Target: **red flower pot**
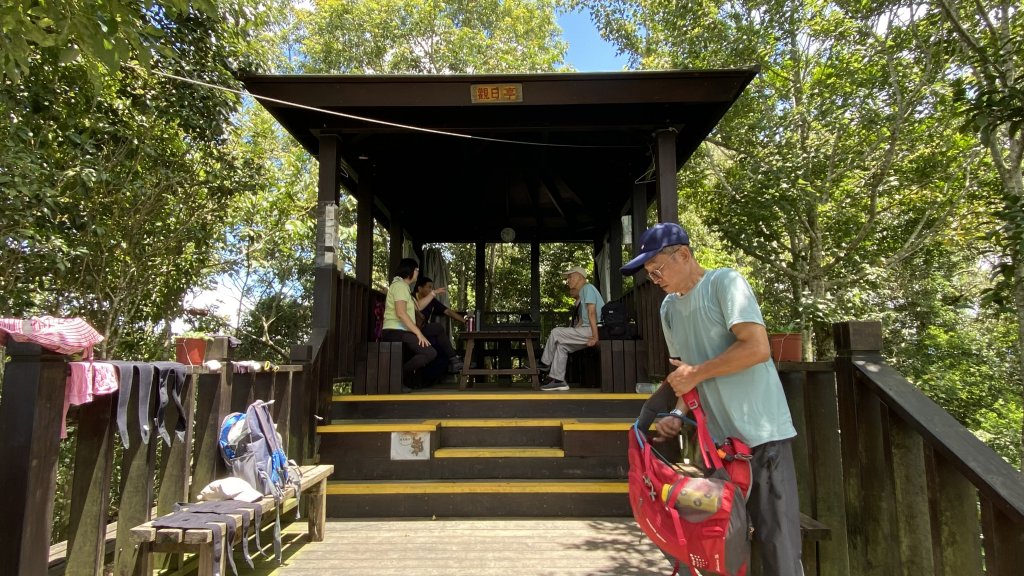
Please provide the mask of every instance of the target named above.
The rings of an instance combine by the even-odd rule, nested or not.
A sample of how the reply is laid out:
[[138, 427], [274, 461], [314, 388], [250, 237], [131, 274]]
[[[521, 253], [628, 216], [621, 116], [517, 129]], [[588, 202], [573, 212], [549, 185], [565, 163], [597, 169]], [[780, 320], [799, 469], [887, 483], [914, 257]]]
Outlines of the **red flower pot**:
[[176, 338], [175, 343], [176, 359], [178, 363], [189, 365], [202, 365], [204, 361], [207, 347], [207, 340], [200, 338]]
[[772, 357], [775, 362], [797, 362], [802, 361], [802, 333], [776, 333], [769, 335], [769, 339]]

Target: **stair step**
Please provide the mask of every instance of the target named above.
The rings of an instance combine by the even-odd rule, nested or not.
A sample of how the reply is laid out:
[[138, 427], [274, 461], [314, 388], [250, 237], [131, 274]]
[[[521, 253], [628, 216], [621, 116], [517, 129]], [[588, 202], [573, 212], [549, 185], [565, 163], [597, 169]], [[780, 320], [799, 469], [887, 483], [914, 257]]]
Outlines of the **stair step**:
[[317, 427], [317, 433], [361, 433], [384, 432], [431, 432], [441, 428], [502, 428], [535, 427], [560, 427], [567, 431], [627, 431], [635, 421], [631, 419], [599, 419], [553, 418], [545, 419], [511, 418], [487, 419], [459, 418], [455, 419], [392, 420], [373, 421], [369, 420], [338, 420]]
[[401, 432], [433, 432], [437, 430], [436, 420], [426, 421], [392, 421], [374, 422], [358, 421], [336, 421], [329, 424], [316, 427], [319, 434], [344, 433], [378, 433]]
[[480, 480], [465, 480], [461, 481], [364, 482], [350, 481], [328, 481], [327, 494], [349, 496], [372, 495], [425, 494], [535, 494], [539, 493], [586, 494], [625, 494], [629, 491], [627, 481], [564, 480], [551, 481], [519, 480], [486, 481]]
[[499, 480], [463, 480], [459, 481], [367, 482], [329, 482], [327, 489], [327, 514], [333, 518], [429, 517], [543, 517], [630, 516], [627, 484], [624, 480], [612, 481], [580, 480], [575, 481]]
[[616, 418], [634, 420], [648, 396], [641, 394], [608, 394], [575, 392], [571, 391], [561, 394], [517, 392], [496, 393], [464, 392], [455, 394], [418, 392], [410, 394], [390, 395], [350, 395], [334, 396], [330, 409], [331, 420], [390, 419], [416, 420], [476, 419], [484, 415], [488, 419], [519, 419]]
[[332, 402], [407, 402], [452, 401], [463, 402], [536, 400], [557, 402], [562, 401], [596, 400], [601, 401], [634, 400], [646, 400], [650, 394], [624, 393], [618, 394], [594, 392], [576, 392], [571, 390], [567, 393], [559, 394], [552, 394], [548, 392], [476, 392], [468, 390], [456, 393], [432, 393], [428, 391], [419, 391], [411, 394], [393, 395], [340, 395], [332, 396]]
[[456, 447], [440, 448], [434, 451], [433, 457], [438, 459], [447, 458], [563, 458], [565, 454], [563, 449], [554, 447], [508, 446], [510, 447]]
[[555, 419], [503, 418], [499, 419], [455, 419], [431, 420], [440, 426], [446, 428], [491, 428], [520, 427], [559, 427], [568, 422], [575, 422], [575, 419]]

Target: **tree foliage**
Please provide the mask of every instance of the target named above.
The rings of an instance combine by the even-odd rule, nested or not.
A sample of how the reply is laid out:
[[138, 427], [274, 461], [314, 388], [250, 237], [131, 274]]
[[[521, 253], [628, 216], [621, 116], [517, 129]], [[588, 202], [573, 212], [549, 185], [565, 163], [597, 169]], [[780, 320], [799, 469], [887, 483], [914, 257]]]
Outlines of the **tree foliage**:
[[[999, 193], [1000, 205], [992, 212], [998, 219], [990, 238], [998, 259], [995, 266], [997, 284], [989, 293], [991, 301], [1014, 309], [1017, 322], [1018, 361], [1017, 380], [1024, 383], [1024, 174], [1021, 169], [1024, 158], [1024, 75], [1020, 72], [1024, 64], [1024, 18], [1018, 5], [1005, 1], [956, 3], [949, 0], [934, 0], [934, 8], [948, 25], [950, 36], [957, 50], [958, 73], [955, 86], [969, 113], [970, 126], [988, 152], [1000, 182]], [[1019, 427], [1018, 459], [1024, 459], [1024, 427]], [[1018, 400], [1024, 399], [1024, 386], [1018, 390]]]
[[[8, 77], [0, 86], [0, 106], [6, 121], [0, 149], [0, 193], [6, 209], [0, 215], [0, 266], [4, 271], [4, 315], [44, 313], [86, 316], [107, 338], [100, 353], [153, 356], [161, 346], [156, 328], [180, 313], [183, 293], [200, 283], [215, 262], [216, 239], [220, 236], [226, 199], [249, 188], [248, 165], [229, 137], [228, 120], [239, 103], [233, 94], [167, 79], [133, 65], [99, 70], [89, 57], [65, 58], [45, 44], [29, 43], [25, 56], [18, 56], [30, 72], [18, 81]], [[229, 86], [233, 81], [231, 63], [257, 64], [259, 38], [267, 22], [263, 5], [236, 3], [209, 14], [193, 10], [145, 12], [123, 13], [126, 5], [117, 5], [114, 15], [125, 28], [159, 24], [165, 48], [149, 62], [156, 68]], [[76, 21], [94, 15], [89, 11], [68, 15]], [[141, 57], [129, 50], [125, 58]]]
[[303, 67], [306, 72], [375, 74], [392, 73], [490, 73], [553, 70], [560, 65], [566, 49], [555, 20], [556, 1], [552, 0], [343, 0], [314, 0], [313, 9], [301, 21], [300, 43], [307, 59]]
[[761, 66], [761, 73], [680, 177], [685, 211], [691, 208], [727, 243], [755, 261], [768, 299], [788, 308], [786, 323], [812, 329], [819, 354], [828, 353], [830, 322], [853, 314], [862, 318], [866, 311], [856, 305], [866, 291], [880, 288], [877, 279], [953, 226], [970, 204], [976, 157], [970, 140], [956, 133], [949, 87], [944, 84], [948, 58], [934, 20], [918, 19], [919, 4], [853, 6], [797, 0], [783, 2], [695, 0], [677, 2], [608, 0], [588, 3], [602, 29], [642, 68]]

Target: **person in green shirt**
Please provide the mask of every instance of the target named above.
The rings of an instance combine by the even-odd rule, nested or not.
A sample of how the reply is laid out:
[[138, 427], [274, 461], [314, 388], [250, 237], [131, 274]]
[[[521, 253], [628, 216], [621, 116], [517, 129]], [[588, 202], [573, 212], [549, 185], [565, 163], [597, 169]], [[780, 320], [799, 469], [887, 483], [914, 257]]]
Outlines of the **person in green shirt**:
[[437, 352], [417, 325], [416, 320], [417, 305], [411, 289], [418, 277], [419, 269], [417, 261], [409, 258], [403, 258], [400, 262], [386, 296], [381, 336], [382, 341], [403, 343], [404, 357], [408, 359], [403, 363], [403, 382], [410, 388], [422, 387], [422, 369], [435, 359]]

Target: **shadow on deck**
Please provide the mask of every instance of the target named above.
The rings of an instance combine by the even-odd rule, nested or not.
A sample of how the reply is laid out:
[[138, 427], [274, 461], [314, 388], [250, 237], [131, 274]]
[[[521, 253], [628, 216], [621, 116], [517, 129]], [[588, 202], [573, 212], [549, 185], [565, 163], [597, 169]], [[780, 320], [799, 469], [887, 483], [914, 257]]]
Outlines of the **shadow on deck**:
[[324, 542], [309, 543], [298, 524], [286, 531], [286, 563], [278, 568], [272, 560], [257, 563], [256, 575], [292, 576], [345, 574], [355, 576], [505, 576], [511, 573], [521, 576], [661, 576], [672, 570], [656, 547], [640, 532], [632, 518], [570, 519], [509, 519], [493, 520], [471, 519], [405, 520], [328, 520]]

